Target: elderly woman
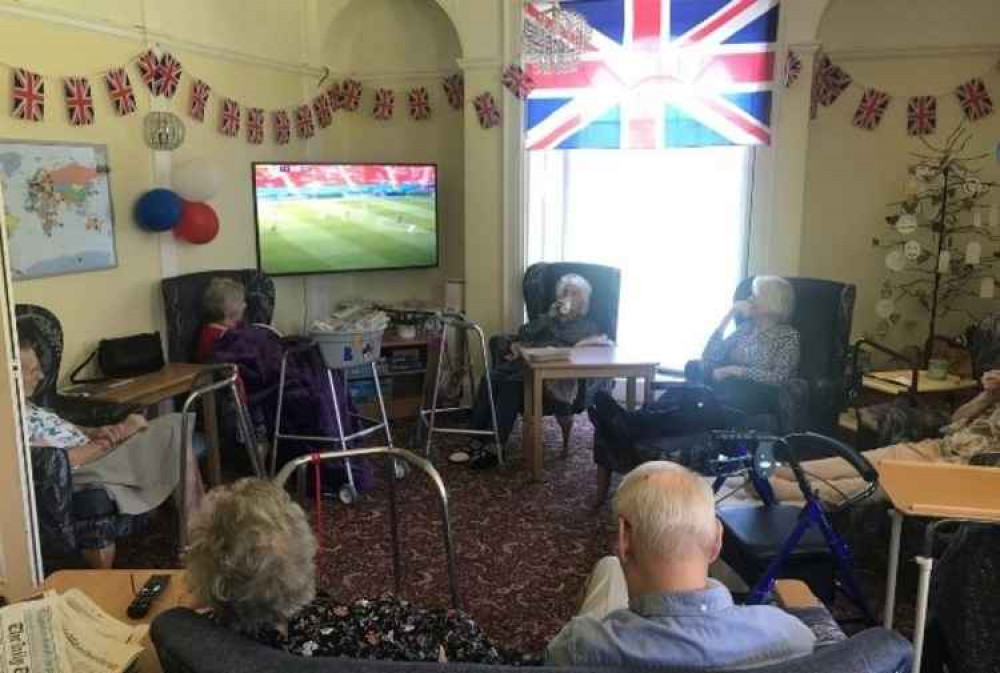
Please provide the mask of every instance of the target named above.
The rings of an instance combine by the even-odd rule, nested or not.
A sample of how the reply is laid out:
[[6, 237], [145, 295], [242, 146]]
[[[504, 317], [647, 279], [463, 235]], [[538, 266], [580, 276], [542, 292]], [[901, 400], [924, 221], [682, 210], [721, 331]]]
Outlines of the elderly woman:
[[221, 624], [265, 644], [298, 655], [436, 662], [442, 660], [492, 664], [504, 663], [499, 652], [469, 617], [459, 611], [419, 609], [391, 596], [343, 605], [315, 591], [316, 542], [303, 510], [279, 486], [257, 479], [244, 479], [211, 492], [191, 529], [191, 545], [186, 557], [187, 585], [199, 602], [208, 607], [212, 618]]
[[[187, 512], [197, 511], [203, 494], [201, 478], [188, 441], [189, 452], [186, 474], [181, 476], [180, 457], [185, 445], [181, 431], [181, 414], [170, 414], [148, 422], [143, 416], [132, 414], [119, 424], [94, 428], [76, 426], [52, 412], [34, 405], [28, 400], [26, 422], [30, 447], [52, 447], [66, 452], [73, 474], [73, 485], [76, 490], [95, 485], [103, 487], [115, 502], [120, 514], [137, 515], [151, 511], [165, 501], [175, 490], [183, 476], [187, 478]], [[25, 389], [30, 395], [45, 377], [32, 342], [21, 340], [19, 344], [22, 377]], [[88, 539], [82, 539], [84, 561], [96, 568], [111, 568], [116, 546], [91, 547]]]
[[[500, 444], [506, 443], [518, 415], [523, 407], [524, 362], [521, 356], [521, 347], [569, 347], [606, 340], [597, 323], [588, 316], [592, 289], [587, 280], [576, 274], [566, 274], [556, 284], [555, 299], [546, 313], [533, 319], [520, 328], [515, 340], [505, 342], [494, 356], [503, 360], [493, 362], [491, 373]], [[480, 430], [492, 430], [490, 403], [484, 377], [479, 386], [476, 400], [472, 411], [470, 428]], [[576, 381], [558, 381], [547, 384], [546, 393], [559, 402], [571, 404], [577, 395]], [[470, 466], [480, 469], [496, 466], [496, 457], [483, 446], [472, 447], [476, 455]], [[451, 456], [452, 462], [463, 462], [469, 458], [463, 451]]]
[[200, 363], [212, 361], [215, 342], [229, 330], [240, 325], [243, 320], [246, 308], [245, 289], [241, 283], [227, 278], [213, 278], [210, 283], [203, 297], [203, 314], [206, 322], [199, 333], [197, 348], [197, 358]]

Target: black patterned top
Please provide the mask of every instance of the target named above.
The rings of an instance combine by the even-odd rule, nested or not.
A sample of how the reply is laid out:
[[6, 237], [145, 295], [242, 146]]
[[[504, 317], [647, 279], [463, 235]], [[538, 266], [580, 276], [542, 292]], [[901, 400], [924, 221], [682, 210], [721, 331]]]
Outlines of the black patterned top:
[[745, 368], [745, 375], [739, 378], [766, 384], [782, 384], [796, 374], [800, 357], [800, 343], [798, 331], [788, 325], [780, 324], [760, 329], [747, 320], [726, 338], [721, 330], [714, 332], [705, 348], [702, 358], [707, 368], [714, 369], [725, 366], [739, 366]]

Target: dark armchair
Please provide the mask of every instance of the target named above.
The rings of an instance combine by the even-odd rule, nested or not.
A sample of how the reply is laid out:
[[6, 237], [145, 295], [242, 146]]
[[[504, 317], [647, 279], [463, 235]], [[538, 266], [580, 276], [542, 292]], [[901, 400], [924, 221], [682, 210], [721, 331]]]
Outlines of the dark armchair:
[[[528, 321], [544, 315], [554, 300], [557, 282], [566, 274], [578, 274], [589, 282], [592, 290], [589, 316], [596, 321], [605, 335], [612, 340], [617, 339], [617, 330], [621, 277], [620, 269], [596, 264], [568, 262], [549, 263], [541, 262], [531, 265], [525, 272], [522, 287]], [[572, 404], [562, 404], [546, 395], [543, 408], [544, 415], [555, 415], [562, 429], [564, 449], [568, 447], [573, 424], [573, 416], [585, 410], [593, 402], [593, 395], [604, 385], [601, 381], [580, 380], [577, 396]], [[501, 344], [511, 339], [509, 335], [490, 339], [491, 357], [495, 363], [501, 360]]]

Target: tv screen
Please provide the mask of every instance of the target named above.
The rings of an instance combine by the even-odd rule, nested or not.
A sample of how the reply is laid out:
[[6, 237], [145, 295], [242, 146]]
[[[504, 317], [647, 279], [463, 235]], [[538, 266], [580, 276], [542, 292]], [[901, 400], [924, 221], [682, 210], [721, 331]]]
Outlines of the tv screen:
[[437, 167], [429, 164], [254, 163], [253, 171], [258, 267], [272, 276], [369, 270], [434, 267], [438, 265]]

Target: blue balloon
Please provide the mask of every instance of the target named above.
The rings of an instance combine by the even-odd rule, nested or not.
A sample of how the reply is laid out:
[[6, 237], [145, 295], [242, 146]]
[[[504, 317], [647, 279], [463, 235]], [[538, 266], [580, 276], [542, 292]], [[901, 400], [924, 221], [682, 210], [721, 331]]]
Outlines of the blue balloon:
[[159, 188], [146, 192], [136, 203], [134, 215], [140, 226], [149, 231], [162, 232], [170, 230], [179, 222], [182, 213], [183, 201], [176, 193], [168, 189]]

